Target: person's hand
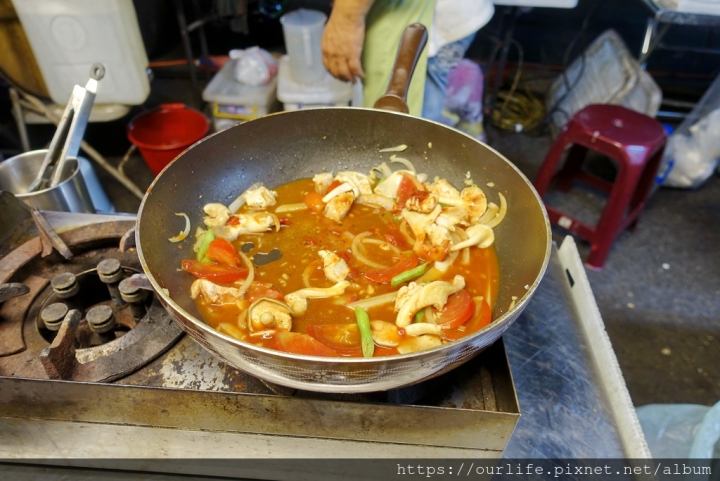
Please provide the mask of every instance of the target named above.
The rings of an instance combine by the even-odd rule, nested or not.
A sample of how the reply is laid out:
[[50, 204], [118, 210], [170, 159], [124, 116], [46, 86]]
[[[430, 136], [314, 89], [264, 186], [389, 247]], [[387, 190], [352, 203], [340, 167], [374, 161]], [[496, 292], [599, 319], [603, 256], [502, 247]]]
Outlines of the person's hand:
[[335, 77], [345, 81], [355, 82], [356, 77], [362, 78], [364, 74], [361, 63], [361, 57], [365, 33], [365, 20], [364, 15], [358, 15], [348, 14], [338, 9], [334, 9], [325, 27], [322, 39], [323, 62], [328, 71]]

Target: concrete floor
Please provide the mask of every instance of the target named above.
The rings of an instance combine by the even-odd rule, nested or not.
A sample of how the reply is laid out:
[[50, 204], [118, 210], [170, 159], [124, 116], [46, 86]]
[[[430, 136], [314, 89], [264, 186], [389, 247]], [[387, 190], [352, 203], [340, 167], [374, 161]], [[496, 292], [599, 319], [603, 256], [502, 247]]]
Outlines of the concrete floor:
[[[637, 231], [623, 233], [616, 242], [602, 271], [587, 273], [628, 385], [630, 393], [636, 406], [652, 403], [693, 403], [710, 405], [720, 400], [720, 312], [720, 212], [720, 177], [713, 175], [701, 189], [693, 191], [661, 189], [654, 194], [641, 217]], [[550, 137], [490, 131], [489, 143], [518, 166], [532, 180], [551, 144]], [[567, 194], [549, 193], [545, 201], [565, 209], [591, 224], [597, 220], [604, 204], [604, 197], [588, 189], [575, 187]], [[186, 80], [155, 80], [149, 106], [170, 101], [194, 103]], [[136, 212], [140, 202], [103, 172], [98, 172], [109, 196], [119, 211]], [[143, 190], [154, 178], [136, 151], [125, 164], [125, 171]], [[588, 254], [588, 243], [578, 242], [582, 258]], [[557, 228], [553, 233], [558, 241], [566, 234]], [[116, 165], [123, 155], [108, 157]]]

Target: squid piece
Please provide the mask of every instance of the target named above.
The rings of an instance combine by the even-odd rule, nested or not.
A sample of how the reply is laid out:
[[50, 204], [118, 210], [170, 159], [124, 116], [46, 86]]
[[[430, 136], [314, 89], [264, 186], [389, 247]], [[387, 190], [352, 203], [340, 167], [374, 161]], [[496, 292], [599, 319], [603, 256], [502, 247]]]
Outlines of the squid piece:
[[238, 214], [231, 216], [237, 219], [237, 225], [225, 225], [213, 227], [213, 231], [216, 236], [223, 238], [231, 242], [236, 240], [240, 234], [255, 233], [262, 233], [271, 229], [274, 224], [279, 231], [279, 222], [275, 214], [262, 212], [250, 214]]
[[[396, 323], [397, 326], [403, 328], [411, 324], [413, 316], [420, 310], [431, 305], [439, 310], [443, 308], [449, 296], [459, 291], [465, 287], [465, 281], [462, 276], [456, 275], [452, 283], [444, 281], [435, 281], [425, 285], [403, 300], [402, 304], [396, 303], [395, 307], [398, 312]], [[398, 293], [398, 300], [400, 300], [401, 293]]]
[[265, 187], [265, 186], [261, 184], [258, 186], [247, 190], [244, 195], [245, 201], [248, 207], [252, 208], [263, 209], [273, 206], [276, 204], [277, 193]]
[[464, 208], [452, 206], [450, 207], [443, 208], [441, 214], [436, 218], [435, 223], [440, 226], [447, 228], [450, 231], [454, 231], [456, 226], [459, 224], [468, 224], [469, 214]]
[[203, 210], [207, 216], [203, 220], [204, 224], [209, 227], [224, 226], [228, 220], [231, 214], [228, 208], [222, 204], [216, 203], [209, 203], [204, 206]]
[[385, 321], [375, 320], [377, 321], [370, 321], [371, 332], [373, 340], [377, 345], [390, 348], [397, 347], [400, 343], [402, 339], [399, 333], [396, 325]]
[[229, 304], [234, 303], [242, 298], [242, 294], [240, 294], [240, 289], [232, 287], [227, 287], [218, 285], [206, 279], [196, 279], [191, 286], [191, 298], [196, 299], [199, 295], [208, 302], [212, 304]]
[[425, 238], [426, 234], [426, 228], [434, 222], [441, 212], [443, 210], [438, 204], [430, 214], [424, 214], [416, 212], [412, 212], [406, 209], [401, 212], [401, 216], [407, 221], [413, 232], [418, 242], [422, 242]]
[[438, 325], [433, 324], [426, 322], [422, 322], [411, 324], [405, 327], [405, 332], [412, 336], [419, 336], [429, 334], [437, 336], [442, 337], [442, 328]]
[[450, 232], [446, 227], [440, 226], [436, 224], [431, 224], [424, 229], [427, 234], [429, 239], [433, 246], [449, 246], [452, 242], [452, 237], [450, 236]]
[[460, 196], [460, 192], [445, 179], [436, 178], [434, 182], [428, 186], [428, 190], [432, 193], [438, 196], [440, 202], [449, 205], [456, 205], [461, 201]]
[[327, 279], [337, 283], [345, 280], [350, 271], [350, 270], [346, 262], [336, 254], [330, 251], [324, 250], [320, 250], [319, 254], [323, 261], [324, 271]]
[[275, 299], [265, 298], [259, 298], [250, 305], [247, 316], [248, 330], [251, 333], [256, 333], [268, 331], [290, 331], [292, 324], [291, 308], [285, 303]]
[[356, 197], [363, 195], [368, 195], [373, 193], [372, 185], [369, 176], [357, 172], [349, 171], [343, 171], [345, 172], [340, 172], [335, 176], [335, 180], [342, 183], [346, 183], [350, 185]]
[[330, 200], [326, 205], [324, 211], [325, 216], [340, 223], [345, 216], [346, 216], [350, 209], [355, 198], [353, 192], [344, 192]]
[[405, 354], [430, 349], [442, 345], [442, 341], [439, 336], [431, 335], [424, 335], [417, 337], [412, 337], [403, 341], [397, 348], [398, 352], [401, 354]]
[[313, 177], [315, 192], [325, 195], [327, 193], [327, 189], [333, 180], [333, 175], [330, 173], [324, 172], [317, 174]]
[[421, 196], [413, 196], [408, 199], [405, 206], [409, 211], [412, 211], [426, 214], [430, 213], [435, 209], [438, 204], [438, 195], [431, 193], [429, 195]]
[[342, 281], [329, 288], [307, 288], [296, 291], [286, 295], [285, 300], [292, 311], [293, 315], [302, 315], [307, 311], [308, 305], [307, 298], [324, 298], [342, 295], [350, 285], [350, 282], [346, 281]]
[[494, 243], [494, 233], [493, 229], [483, 224], [478, 224], [470, 227], [465, 231], [468, 238], [467, 240], [457, 243], [450, 248], [450, 251], [456, 251], [467, 247], [476, 246], [480, 248], [486, 248], [490, 246]]

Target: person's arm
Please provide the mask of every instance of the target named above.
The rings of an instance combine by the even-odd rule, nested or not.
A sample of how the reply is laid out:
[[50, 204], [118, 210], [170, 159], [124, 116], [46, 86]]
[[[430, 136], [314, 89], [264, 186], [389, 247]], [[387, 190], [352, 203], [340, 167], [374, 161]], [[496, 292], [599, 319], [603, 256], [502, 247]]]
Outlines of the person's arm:
[[361, 64], [361, 57], [365, 34], [365, 17], [375, 0], [335, 0], [332, 10], [324, 31], [322, 41], [323, 62], [325, 66], [332, 75], [342, 80], [354, 82], [356, 77], [363, 77], [364, 73]]

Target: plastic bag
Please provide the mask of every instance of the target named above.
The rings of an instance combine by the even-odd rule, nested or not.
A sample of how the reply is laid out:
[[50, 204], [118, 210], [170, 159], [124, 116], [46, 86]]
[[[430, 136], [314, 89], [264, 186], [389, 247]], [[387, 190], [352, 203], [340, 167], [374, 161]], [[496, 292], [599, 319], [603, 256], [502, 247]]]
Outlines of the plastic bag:
[[715, 448], [720, 439], [720, 402], [711, 407], [691, 404], [651, 404], [635, 409], [653, 459], [682, 458], [692, 458], [709, 459], [713, 457]]
[[481, 69], [476, 63], [464, 58], [457, 66], [451, 70], [448, 76], [443, 111], [440, 119], [441, 123], [457, 128], [481, 140], [485, 140], [482, 122], [483, 118], [482, 104], [483, 94], [483, 74]]
[[685, 188], [697, 188], [712, 174], [720, 156], [720, 109], [716, 109], [689, 128], [688, 134], [675, 133], [670, 137], [666, 151], [665, 157], [674, 160], [674, 165], [663, 185], [667, 186]]
[[230, 50], [229, 57], [235, 61], [234, 70], [233, 70], [235, 79], [244, 85], [253, 86], [265, 85], [273, 78], [277, 71], [277, 63], [270, 53], [258, 47], [252, 47], [245, 50]]

